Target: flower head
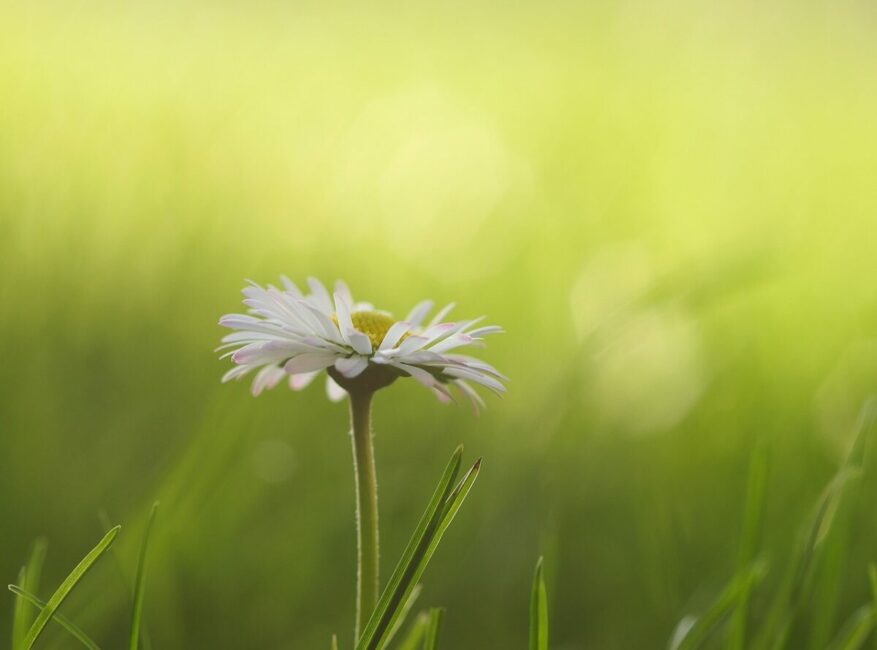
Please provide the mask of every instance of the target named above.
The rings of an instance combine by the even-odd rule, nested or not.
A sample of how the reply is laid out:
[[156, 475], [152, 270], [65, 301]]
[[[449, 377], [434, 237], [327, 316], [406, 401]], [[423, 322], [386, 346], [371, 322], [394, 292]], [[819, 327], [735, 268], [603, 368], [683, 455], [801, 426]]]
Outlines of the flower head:
[[264, 287], [252, 282], [242, 290], [248, 314], [229, 314], [220, 319], [220, 325], [236, 330], [222, 339], [223, 357], [230, 356], [236, 365], [223, 376], [223, 382], [257, 371], [252, 383], [253, 395], [275, 386], [287, 376], [291, 389], [298, 390], [308, 385], [320, 371], [327, 370], [327, 393], [333, 401], [341, 400], [347, 391], [362, 387], [373, 390], [387, 385], [399, 377], [410, 376], [428, 388], [443, 402], [451, 401], [451, 385], [469, 399], [477, 411], [484, 401], [469, 383], [479, 384], [497, 393], [504, 392], [506, 378], [490, 365], [470, 356], [453, 352], [464, 347], [483, 347], [483, 336], [503, 331], [497, 326], [477, 326], [481, 318], [457, 322], [444, 321], [454, 304], [441, 309], [428, 323], [423, 324], [433, 304], [427, 300], [416, 305], [403, 321], [397, 321], [387, 312], [376, 310], [371, 304], [354, 302], [347, 285], [338, 280], [333, 296], [317, 279], [308, 278], [309, 293], [305, 293], [284, 275], [281, 289], [271, 285]]

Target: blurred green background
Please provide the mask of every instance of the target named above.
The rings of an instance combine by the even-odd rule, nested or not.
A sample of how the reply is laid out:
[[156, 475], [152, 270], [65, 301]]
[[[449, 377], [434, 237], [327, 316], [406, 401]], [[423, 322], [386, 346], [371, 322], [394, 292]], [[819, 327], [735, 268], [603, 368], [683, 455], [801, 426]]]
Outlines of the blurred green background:
[[[124, 526], [116, 548], [130, 578], [148, 507], [160, 498], [144, 616], [156, 648], [325, 648], [332, 632], [350, 642], [354, 592], [353, 486], [345, 405], [329, 404], [318, 384], [299, 394], [280, 388], [253, 400], [244, 384], [219, 385], [218, 316], [239, 310], [242, 281], [344, 277], [357, 295], [401, 316], [422, 297], [458, 302], [458, 317], [481, 315], [507, 328], [482, 354], [512, 378], [509, 393], [476, 419], [465, 405], [445, 407], [412, 381], [379, 394], [375, 408], [385, 575], [389, 573], [454, 446], [464, 441], [467, 457], [485, 456], [483, 475], [427, 572], [422, 604], [448, 604], [446, 648], [525, 648], [529, 581], [536, 556], [546, 554], [555, 648], [663, 648], [678, 619], [707, 603], [734, 572], [751, 450], [761, 440], [771, 455], [763, 546], [778, 563], [845, 450], [859, 406], [877, 388], [877, 118], [877, 15], [871, 2], [476, 2], [333, 5], [229, 0], [217, 3], [2, 2], [0, 14], [0, 574], [11, 583], [36, 537], [49, 539], [43, 597], [100, 537], [99, 509]], [[865, 568], [876, 557], [875, 481], [866, 476], [833, 568], [840, 579], [826, 598], [839, 620], [869, 596]], [[103, 560], [63, 609], [106, 647], [121, 647], [127, 634], [126, 586], [111, 560]], [[0, 638], [7, 639], [13, 598], [0, 595]], [[70, 647], [62, 632], [51, 630], [44, 647]], [[796, 632], [803, 648], [817, 645], [803, 621]]]

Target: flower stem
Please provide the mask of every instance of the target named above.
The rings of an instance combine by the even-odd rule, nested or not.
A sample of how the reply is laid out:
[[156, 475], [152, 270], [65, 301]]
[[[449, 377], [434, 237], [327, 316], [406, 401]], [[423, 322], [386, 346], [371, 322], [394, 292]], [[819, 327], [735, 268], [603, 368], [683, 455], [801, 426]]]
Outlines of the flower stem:
[[350, 394], [350, 408], [357, 504], [356, 514], [357, 530], [357, 590], [355, 636], [357, 641], [362, 630], [372, 613], [377, 602], [379, 586], [379, 547], [377, 483], [370, 417], [371, 403], [373, 392], [366, 390], [352, 390]]

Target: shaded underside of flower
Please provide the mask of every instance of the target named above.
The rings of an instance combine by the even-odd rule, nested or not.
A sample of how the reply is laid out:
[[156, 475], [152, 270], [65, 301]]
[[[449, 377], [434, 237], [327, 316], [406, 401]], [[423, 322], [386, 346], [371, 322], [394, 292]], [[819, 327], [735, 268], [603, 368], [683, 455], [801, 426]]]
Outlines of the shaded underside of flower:
[[403, 320], [397, 321], [387, 312], [377, 310], [369, 303], [355, 302], [346, 284], [337, 281], [332, 295], [316, 278], [308, 278], [308, 292], [304, 292], [284, 275], [281, 288], [269, 284], [265, 288], [251, 281], [242, 291], [247, 313], [222, 316], [219, 324], [235, 331], [222, 339], [223, 358], [230, 357], [236, 365], [224, 375], [223, 381], [240, 378], [253, 372], [252, 393], [256, 395], [288, 378], [289, 386], [295, 390], [303, 389], [323, 370], [327, 371], [327, 393], [333, 401], [342, 399], [347, 391], [362, 386], [372, 390], [387, 385], [399, 377], [412, 376], [444, 402], [452, 400], [452, 387], [471, 401], [476, 411], [485, 403], [471, 384], [478, 384], [498, 394], [504, 392], [506, 378], [486, 362], [458, 352], [461, 348], [482, 347], [485, 335], [501, 332], [501, 327], [479, 325], [483, 318], [454, 322], [444, 320], [452, 308], [451, 304], [442, 309], [429, 321], [425, 321], [434, 304], [427, 300], [417, 304]]

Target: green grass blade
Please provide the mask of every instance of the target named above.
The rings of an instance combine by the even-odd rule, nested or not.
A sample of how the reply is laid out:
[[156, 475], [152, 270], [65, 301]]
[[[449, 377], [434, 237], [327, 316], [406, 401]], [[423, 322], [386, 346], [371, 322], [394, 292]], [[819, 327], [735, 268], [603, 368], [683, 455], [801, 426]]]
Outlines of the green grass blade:
[[395, 590], [391, 594], [386, 590], [380, 601], [387, 595], [386, 606], [381, 608], [381, 602], [370, 620], [364, 635], [357, 646], [357, 650], [378, 650], [386, 646], [384, 640], [387, 630], [391, 629], [401, 612], [402, 606], [419, 580], [442, 538], [468, 494], [480, 470], [481, 459], [479, 459], [461, 480], [436, 512], [425, 529], [423, 537], [411, 556], [410, 560], [403, 569], [401, 577]]
[[338, 650], [338, 644], [337, 635], [333, 634], [331, 640], [331, 650]]
[[453, 521], [456, 515], [469, 493], [480, 471], [482, 460], [479, 458], [468, 471], [448, 498], [446, 502], [442, 517], [440, 521], [439, 526], [431, 540], [426, 554], [423, 559], [424, 563], [429, 561], [434, 553], [445, 532]]
[[384, 642], [385, 646], [389, 646], [404, 624], [410, 611], [422, 592], [422, 585], [416, 584], [414, 588], [404, 604], [400, 613], [389, 633], [387, 635]]
[[842, 496], [851, 478], [858, 475], [858, 471], [843, 467], [825, 489], [819, 499], [815, 513], [811, 518], [796, 552], [793, 555], [785, 576], [775, 597], [756, 647], [762, 649], [780, 650], [785, 647], [791, 626], [799, 608], [809, 593], [815, 566], [820, 554], [822, 543], [830, 530]]
[[[418, 561], [405, 589], [403, 599], [407, 599], [413, 587], [420, 579], [443, 537], [469, 493], [480, 471], [481, 459], [479, 458], [466, 474], [448, 498], [446, 502], [442, 517], [436, 530], [428, 538], [428, 545], [422, 555], [416, 558]], [[394, 625], [394, 621], [399, 615], [400, 611], [397, 609], [392, 615], [389, 625]], [[378, 648], [385, 647], [382, 641]]]
[[444, 616], [445, 608], [431, 608], [429, 615], [427, 627], [423, 646], [423, 650], [437, 650], [441, 623]]
[[871, 440], [871, 432], [877, 422], [877, 397], [871, 397], [865, 401], [860, 410], [854, 430], [853, 441], [844, 465], [858, 467], [863, 467], [868, 455], [868, 450]]
[[[842, 583], [849, 546], [849, 532], [848, 519], [845, 517], [835, 525], [835, 532], [826, 539], [818, 565], [815, 569], [812, 586], [809, 590], [812, 595], [808, 600], [809, 604], [805, 619], [809, 625], [808, 642], [808, 650], [823, 650], [828, 647], [838, 623], [839, 605], [842, 592]], [[848, 514], [842, 511], [841, 515]]]
[[430, 621], [429, 615], [424, 612], [420, 612], [417, 616], [408, 633], [398, 646], [397, 650], [419, 650], [422, 646], [422, 641], [426, 634]]
[[762, 650], [782, 650], [786, 645], [789, 631], [801, 605], [806, 601], [812, 590], [814, 570], [822, 551], [823, 543], [831, 530], [843, 497], [851, 483], [861, 474], [863, 465], [868, 455], [869, 440], [877, 414], [877, 402], [870, 400], [861, 409], [854, 441], [846, 458], [836, 474], [826, 487], [818, 500], [814, 515], [810, 519], [799, 548], [793, 556], [785, 577], [771, 607], [755, 648]]
[[[128, 599], [128, 605], [133, 611], [135, 590], [127, 573], [124, 562], [114, 546], [109, 550], [109, 554], [112, 558], [114, 566], [122, 584], [125, 588]], [[143, 650], [152, 650], [151, 642], [147, 626], [141, 622], [140, 641]], [[98, 510], [98, 518], [101, 525], [104, 530], [108, 530], [113, 527], [112, 522], [108, 513], [105, 509]]]
[[541, 556], [537, 562], [532, 585], [530, 603], [530, 639], [529, 646], [530, 650], [548, 650], [548, 619], [547, 592], [544, 579], [543, 560]]
[[[63, 627], [75, 638], [80, 641], [83, 645], [91, 650], [100, 650], [98, 645], [80, 628], [71, 621], [59, 613], [56, 612], [52, 618], [56, 622]], [[47, 604], [46, 602], [15, 585], [9, 585], [8, 589], [18, 597], [27, 601], [39, 609], [44, 609]]]
[[[815, 566], [804, 587], [805, 594], [818, 594], [818, 603], [809, 614], [810, 631], [808, 636], [810, 650], [822, 650], [828, 646], [835, 624], [848, 545], [849, 527], [842, 521], [835, 523], [839, 518], [838, 511], [843, 500], [838, 496], [832, 503], [819, 533], [821, 542], [825, 540], [818, 567]], [[863, 472], [867, 456], [871, 431], [877, 412], [877, 403], [872, 399], [868, 399], [860, 410], [854, 431], [853, 441], [841, 469], [853, 473], [851, 479], [858, 473]], [[829, 530], [832, 526], [836, 531], [829, 538]]]
[[[765, 491], [768, 469], [768, 458], [765, 446], [761, 443], [756, 445], [751, 456], [740, 548], [738, 552], [737, 571], [741, 572], [754, 562], [761, 533], [765, 499]], [[749, 603], [752, 586], [748, 584], [740, 590], [728, 631], [727, 650], [743, 650], [746, 644]]]
[[395, 593], [391, 595], [388, 607], [383, 618], [379, 620], [375, 628], [375, 634], [366, 648], [370, 650], [377, 650], [384, 647], [385, 630], [392, 628], [402, 609], [399, 605], [408, 599], [413, 588], [420, 579], [437, 547], [469, 492], [480, 470], [481, 460], [480, 458], [461, 480], [447, 498], [438, 513], [437, 525], [428, 528], [422, 543], [412, 557], [412, 561], [405, 572]]
[[692, 650], [701, 646], [731, 611], [739, 601], [740, 593], [745, 590], [750, 591], [763, 579], [766, 573], [766, 566], [764, 562], [757, 561], [735, 576], [706, 611], [685, 629], [677, 625], [677, 631], [670, 645], [672, 650]]
[[[46, 554], [47, 544], [45, 539], [40, 538], [34, 542], [27, 563], [19, 574], [18, 583], [26, 591], [34, 592], [38, 591], [41, 574]], [[13, 615], [13, 636], [12, 649], [16, 650], [21, 647], [27, 631], [32, 621], [32, 609], [27, 600], [17, 597]]]
[[81, 579], [112, 543], [120, 530], [121, 526], [117, 526], [108, 532], [101, 540], [80, 562], [65, 579], [49, 599], [45, 608], [42, 609], [28, 631], [23, 642], [23, 649], [27, 650], [31, 648], [59, 607]]
[[[20, 650], [26, 630], [28, 626], [25, 622], [27, 617], [26, 600], [20, 596], [16, 595], [13, 612], [13, 619], [11, 645], [11, 650]], [[22, 566], [19, 571], [17, 578], [18, 584], [26, 584], [26, 567]]]
[[140, 549], [137, 572], [135, 580], [134, 599], [132, 609], [130, 639], [129, 646], [130, 650], [137, 650], [139, 641], [145, 588], [146, 566], [147, 554], [150, 535], [159, 505], [157, 500], [151, 508]]
[[403, 581], [410, 572], [415, 555], [423, 544], [426, 537], [435, 527], [441, 515], [442, 509], [453, 488], [453, 483], [459, 471], [463, 449], [462, 445], [457, 447], [446, 467], [429, 503], [384, 590], [357, 644], [357, 649], [372, 647], [380, 623], [388, 614], [391, 607], [399, 607], [400, 603], [392, 602]]
[[869, 604], [861, 607], [854, 612], [841, 629], [831, 644], [827, 646], [828, 650], [859, 650], [864, 644], [871, 632], [875, 622], [875, 615], [873, 606]]

